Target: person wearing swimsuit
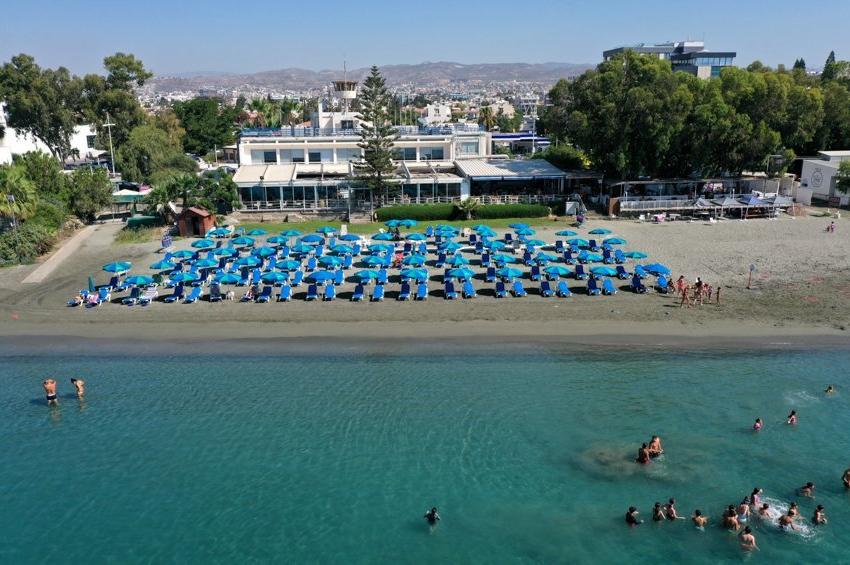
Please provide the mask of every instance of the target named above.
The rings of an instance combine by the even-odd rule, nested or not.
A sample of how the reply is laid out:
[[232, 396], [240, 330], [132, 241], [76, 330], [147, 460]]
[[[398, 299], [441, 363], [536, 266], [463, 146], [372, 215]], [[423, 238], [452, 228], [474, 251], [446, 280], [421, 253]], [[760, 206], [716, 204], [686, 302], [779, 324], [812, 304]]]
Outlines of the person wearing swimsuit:
[[430, 526], [435, 526], [440, 519], [441, 519], [437, 511], [436, 507], [432, 507], [430, 510], [425, 513], [424, 517]]
[[653, 521], [660, 522], [666, 520], [665, 515], [662, 506], [660, 502], [656, 502], [653, 508], [652, 517]]
[[827, 519], [825, 513], [823, 505], [818, 505], [814, 513], [812, 520], [813, 524], [818, 525], [823, 525], [827, 523]]
[[787, 424], [792, 425], [796, 425], [797, 423], [797, 415], [796, 410], [792, 410], [787, 418]]
[[650, 463], [650, 457], [649, 450], [645, 442], [639, 450], [636, 460], [637, 463], [646, 465]]
[[625, 521], [630, 527], [634, 527], [638, 525], [643, 523], [643, 521], [638, 519], [639, 512], [634, 506], [630, 506], [625, 516]]
[[780, 516], [779, 521], [779, 526], [783, 531], [787, 531], [787, 529], [796, 530], [795, 526], [793, 524], [793, 516], [792, 511], [789, 507], [789, 510], [787, 514]]
[[663, 450], [661, 442], [660, 437], [656, 435], [657, 436], [653, 436], [648, 446], [649, 454], [650, 458], [655, 458], [663, 454]]
[[739, 523], [743, 523], [747, 522], [749, 515], [750, 511], [750, 507], [747, 499], [746, 498], [737, 506], [737, 519]]
[[707, 517], [702, 515], [701, 510], [697, 509], [692, 517], [692, 521], [697, 529], [703, 530], [708, 521]]
[[43, 387], [45, 392], [47, 404], [49, 406], [58, 406], [58, 402], [56, 390], [56, 381], [49, 378], [43, 381]]
[[757, 432], [761, 430], [763, 425], [762, 420], [761, 418], [757, 418], [753, 426], [753, 430]]
[[739, 539], [742, 550], [747, 551], [753, 551], [758, 549], [754, 535], [752, 533], [751, 528], [748, 526], [744, 528], [744, 529]]

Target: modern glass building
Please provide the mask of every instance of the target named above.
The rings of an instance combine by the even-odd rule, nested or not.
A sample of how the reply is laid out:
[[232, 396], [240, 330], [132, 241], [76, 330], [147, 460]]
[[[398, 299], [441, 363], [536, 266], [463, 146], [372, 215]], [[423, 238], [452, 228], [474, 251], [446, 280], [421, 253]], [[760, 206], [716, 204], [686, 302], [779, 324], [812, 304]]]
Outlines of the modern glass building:
[[721, 69], [734, 64], [736, 52], [716, 52], [706, 51], [703, 41], [680, 41], [655, 44], [641, 44], [617, 47], [603, 52], [603, 60], [607, 61], [626, 51], [647, 55], [670, 61], [674, 71], [686, 72], [702, 78], [707, 78], [719, 76]]

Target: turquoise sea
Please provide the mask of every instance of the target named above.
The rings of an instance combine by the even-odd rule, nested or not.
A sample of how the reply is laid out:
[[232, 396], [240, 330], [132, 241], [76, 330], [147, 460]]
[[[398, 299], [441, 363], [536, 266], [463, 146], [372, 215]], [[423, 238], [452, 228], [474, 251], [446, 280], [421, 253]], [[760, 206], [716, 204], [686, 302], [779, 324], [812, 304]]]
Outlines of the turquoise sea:
[[[235, 356], [144, 354], [2, 356], [0, 411], [0, 563], [630, 563], [850, 563], [850, 494], [843, 490], [839, 476], [850, 464], [850, 351], [710, 351], [675, 354], [605, 348], [593, 353], [532, 346], [510, 351], [471, 350], [466, 353]], [[761, 552], [743, 556], [734, 537], [716, 524], [723, 507], [739, 501], [757, 485], [776, 506], [797, 499], [807, 520], [817, 502], [825, 505], [830, 524], [798, 534], [782, 534], [769, 524], [754, 527]], [[649, 521], [652, 503], [674, 496], [683, 515], [700, 508], [713, 519], [705, 532], [696, 531], [688, 521], [655, 524]], [[657, 432], [667, 448], [663, 460], [643, 468], [632, 462], [638, 445]], [[49, 410], [43, 402], [40, 383], [48, 375], [60, 380], [61, 407]], [[622, 518], [629, 504], [637, 506], [649, 523], [630, 530]], [[87, 379], [88, 397], [83, 404], [71, 395], [69, 376]], [[438, 506], [443, 520], [431, 531], [421, 516], [430, 506]], [[815, 500], [796, 498], [794, 490], [808, 480], [817, 484]], [[800, 412], [797, 428], [782, 424], [790, 409]], [[757, 415], [766, 420], [764, 432], [754, 435], [750, 426]], [[839, 393], [826, 398], [822, 391], [832, 381]]]

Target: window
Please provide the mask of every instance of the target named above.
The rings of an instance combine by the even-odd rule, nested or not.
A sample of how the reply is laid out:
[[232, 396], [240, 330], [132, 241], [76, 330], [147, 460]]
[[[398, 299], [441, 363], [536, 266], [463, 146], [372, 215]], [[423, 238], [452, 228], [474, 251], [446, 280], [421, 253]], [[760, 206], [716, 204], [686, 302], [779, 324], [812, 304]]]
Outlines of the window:
[[350, 162], [354, 161], [355, 162], [360, 161], [360, 149], [349, 149], [341, 148], [337, 150], [337, 161], [340, 163]]
[[463, 156], [478, 155], [479, 149], [479, 144], [477, 140], [473, 141], [460, 141], [457, 143], [456, 150], [458, 156]]
[[290, 149], [280, 150], [280, 158], [282, 163], [293, 163], [304, 162], [303, 150], [299, 149], [289, 150]]
[[87, 136], [86, 137], [86, 144], [88, 149], [94, 149], [95, 147], [96, 135], [89, 135]]
[[267, 164], [276, 163], [277, 161], [277, 155], [275, 151], [263, 151], [263, 162]]
[[422, 147], [420, 153], [422, 160], [440, 160], [444, 159], [444, 151], [443, 147]]
[[307, 162], [312, 163], [319, 163], [322, 161], [321, 156], [322, 156], [321, 152], [309, 152], [308, 157], [309, 161]]
[[414, 161], [416, 160], [416, 148], [395, 148], [393, 151], [393, 158], [397, 160]]
[[351, 130], [355, 129], [354, 120], [341, 120], [340, 125], [341, 125], [341, 129], [346, 130]]

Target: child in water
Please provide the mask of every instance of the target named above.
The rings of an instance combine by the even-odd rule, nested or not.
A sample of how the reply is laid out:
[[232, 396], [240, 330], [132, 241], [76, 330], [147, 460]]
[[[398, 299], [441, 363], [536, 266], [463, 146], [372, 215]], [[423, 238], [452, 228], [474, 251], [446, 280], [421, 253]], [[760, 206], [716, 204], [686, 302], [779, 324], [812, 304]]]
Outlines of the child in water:
[[762, 428], [763, 424], [761, 418], [756, 418], [753, 428], [754, 431], [759, 432]]
[[792, 410], [787, 418], [786, 424], [790, 425], [796, 425], [797, 423], [797, 415], [796, 410]]

